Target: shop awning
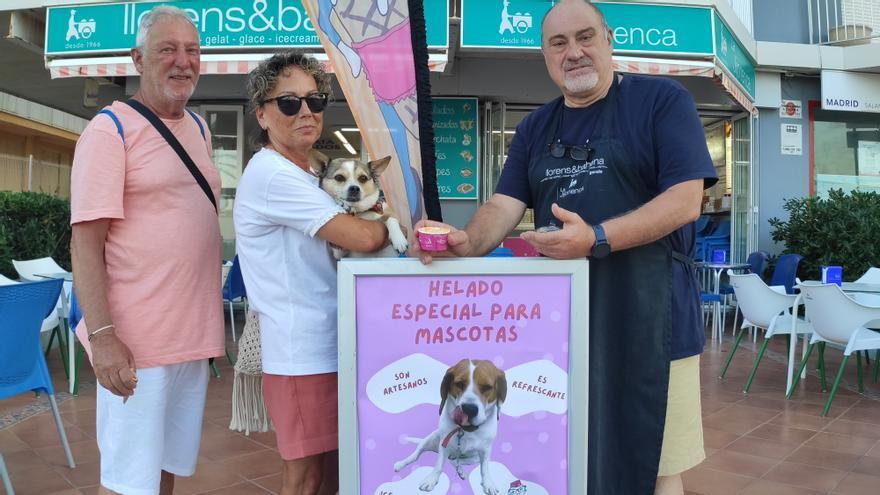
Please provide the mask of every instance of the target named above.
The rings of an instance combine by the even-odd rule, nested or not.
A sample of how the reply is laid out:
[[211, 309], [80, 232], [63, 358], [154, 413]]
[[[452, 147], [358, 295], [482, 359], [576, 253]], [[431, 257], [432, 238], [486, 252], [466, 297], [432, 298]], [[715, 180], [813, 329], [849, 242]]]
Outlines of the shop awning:
[[[86, 77], [112, 77], [139, 76], [129, 56], [117, 56], [115, 57], [103, 57], [48, 60], [47, 65], [51, 78]], [[201, 56], [201, 75], [218, 75], [247, 74], [261, 62], [272, 55], [267, 53], [241, 54], [203, 54]], [[446, 66], [447, 58], [446, 53], [429, 53], [429, 67], [431, 71], [442, 72]], [[325, 71], [332, 72], [333, 69], [324, 53], [316, 53], [311, 55], [325, 63]]]
[[699, 60], [681, 60], [659, 59], [636, 57], [613, 56], [614, 70], [625, 73], [674, 76], [683, 76], [714, 77], [716, 66], [709, 61]]
[[731, 77], [723, 70], [719, 70], [713, 80], [720, 86], [735, 100], [746, 110], [753, 115], [757, 115], [757, 110], [754, 104], [751, 100], [739, 87], [732, 77]]
[[757, 111], [754, 105], [750, 99], [740, 88], [733, 78], [722, 68], [712, 62], [703, 60], [682, 60], [654, 59], [614, 56], [613, 61], [615, 71], [638, 74], [674, 76], [691, 76], [712, 78], [727, 94], [749, 112], [753, 114]]

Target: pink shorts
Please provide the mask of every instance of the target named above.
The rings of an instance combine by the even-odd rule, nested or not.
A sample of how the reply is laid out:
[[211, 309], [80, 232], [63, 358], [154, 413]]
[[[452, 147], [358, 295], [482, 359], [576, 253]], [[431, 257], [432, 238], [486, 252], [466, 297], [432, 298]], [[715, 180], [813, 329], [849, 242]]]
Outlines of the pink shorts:
[[316, 375], [290, 376], [263, 374], [262, 387], [265, 403], [276, 432], [278, 450], [283, 460], [294, 460], [338, 449], [338, 393], [336, 372]]

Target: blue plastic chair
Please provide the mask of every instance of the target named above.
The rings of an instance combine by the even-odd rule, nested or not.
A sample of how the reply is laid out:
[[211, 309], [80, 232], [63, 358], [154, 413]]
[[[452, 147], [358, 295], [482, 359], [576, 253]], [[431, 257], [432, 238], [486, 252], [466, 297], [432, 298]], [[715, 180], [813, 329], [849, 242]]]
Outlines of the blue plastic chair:
[[[82, 312], [77, 299], [75, 289], [71, 287], [70, 296], [70, 303], [67, 318], [68, 324], [70, 329], [75, 329], [79, 322], [83, 318]], [[78, 395], [79, 389], [79, 383], [81, 364], [84, 354], [84, 348], [79, 344], [76, 349], [75, 358], [75, 373], [74, 386], [73, 390], [75, 395]], [[62, 353], [65, 357], [67, 353], [63, 351]], [[76, 345], [76, 341], [74, 340], [73, 344]]]
[[784, 286], [787, 294], [794, 294], [793, 288], [795, 284], [798, 266], [804, 257], [798, 254], [786, 254], [779, 257], [768, 285], [773, 286]]
[[712, 228], [711, 224], [711, 220], [709, 216], [705, 215], [701, 215], [695, 222], [695, 226], [696, 228], [695, 232], [698, 237], [703, 237], [709, 234], [708, 230]]
[[71, 329], [75, 329], [79, 322], [82, 318], [82, 313], [76, 295], [75, 290], [71, 290], [70, 304], [68, 314], [68, 323]]
[[222, 290], [223, 301], [229, 304], [230, 319], [233, 341], [236, 341], [235, 323], [234, 318], [233, 301], [237, 299], [246, 299], [246, 289], [241, 272], [238, 256], [236, 254]]
[[766, 251], [756, 251], [749, 255], [746, 261], [750, 266], [750, 273], [754, 273], [763, 279], [766, 268], [769, 255]]
[[[704, 327], [708, 324], [710, 315], [712, 319], [712, 338], [714, 339], [717, 334], [719, 337], [723, 334], [726, 317], [724, 312], [720, 311], [721, 295], [701, 291], [700, 298]], [[721, 321], [718, 321], [720, 315]]]
[[722, 220], [711, 234], [703, 238], [699, 246], [699, 252], [703, 260], [710, 259], [711, 255], [712, 249], [717, 248], [730, 249], [730, 244], [731, 224], [730, 220]]
[[0, 286], [0, 339], [4, 343], [0, 348], [0, 400], [29, 391], [44, 391], [48, 397], [57, 429], [59, 433], [69, 466], [74, 469], [75, 464], [61, 419], [54, 393], [54, 389], [40, 345], [40, 331], [43, 320], [54, 310], [62, 289], [62, 280], [55, 279], [42, 282], [34, 282]]

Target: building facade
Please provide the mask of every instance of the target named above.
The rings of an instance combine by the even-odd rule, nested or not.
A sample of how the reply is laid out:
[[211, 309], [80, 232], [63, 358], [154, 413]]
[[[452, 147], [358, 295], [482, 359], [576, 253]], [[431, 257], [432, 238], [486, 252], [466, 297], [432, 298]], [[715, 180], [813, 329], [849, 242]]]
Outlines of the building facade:
[[[694, 96], [705, 130], [706, 140], [721, 181], [703, 198], [706, 214], [732, 219], [731, 257], [742, 260], [752, 250], [780, 251], [770, 238], [768, 218], [785, 216], [781, 206], [786, 198], [822, 193], [830, 187], [872, 188], [880, 169], [880, 97], [880, 54], [873, 36], [880, 16], [880, 0], [661, 0], [633, 2], [598, 2], [613, 30], [616, 70], [625, 73], [654, 74], [675, 78]], [[545, 0], [425, 0], [437, 151], [437, 173], [444, 219], [461, 227], [493, 191], [516, 125], [529, 111], [559, 95], [546, 73], [540, 51], [540, 21], [552, 2]], [[86, 120], [111, 101], [133, 95], [138, 80], [126, 52], [133, 43], [137, 21], [154, 3], [81, 2], [73, 7], [51, 0], [26, 0], [0, 13], [7, 34], [0, 60], [21, 68], [21, 77], [1, 76], [0, 90]], [[238, 177], [254, 150], [249, 138], [258, 127], [244, 100], [244, 75], [274, 48], [296, 45], [323, 58], [322, 48], [299, 0], [189, 0], [171, 3], [187, 9], [203, 35], [202, 77], [190, 104], [212, 127], [215, 162], [224, 178], [221, 222], [228, 258], [235, 252], [231, 214]], [[325, 131], [317, 147], [333, 157], [365, 153], [355, 122], [339, 88], [325, 118]], [[520, 228], [531, 228], [528, 214]]]

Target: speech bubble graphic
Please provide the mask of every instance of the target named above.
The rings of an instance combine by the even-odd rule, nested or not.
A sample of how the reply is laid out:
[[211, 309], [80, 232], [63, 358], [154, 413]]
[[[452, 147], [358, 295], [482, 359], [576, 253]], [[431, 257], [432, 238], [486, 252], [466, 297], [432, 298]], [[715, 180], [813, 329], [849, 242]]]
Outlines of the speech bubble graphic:
[[419, 487], [421, 483], [431, 472], [433, 468], [425, 466], [413, 470], [405, 479], [397, 481], [387, 482], [380, 485], [374, 493], [374, 495], [409, 495], [418, 494], [445, 495], [449, 492], [450, 482], [449, 478], [445, 473], [441, 473], [439, 480], [434, 489], [428, 492], [421, 491]]
[[508, 386], [507, 398], [502, 407], [502, 413], [510, 416], [517, 417], [538, 411], [545, 411], [556, 414], [562, 414], [567, 411], [568, 397], [568, 374], [554, 363], [548, 360], [538, 360], [519, 365], [507, 370], [506, 375]]
[[440, 405], [440, 384], [449, 366], [431, 357], [421, 353], [416, 353], [407, 356], [391, 363], [374, 374], [367, 383], [366, 388], [367, 396], [374, 405], [383, 411], [389, 413], [400, 413], [422, 404]]
[[[518, 495], [522, 494], [529, 495], [549, 495], [548, 491], [542, 486], [534, 482], [518, 478], [502, 463], [491, 461], [489, 467], [489, 471], [499, 493], [503, 495]], [[471, 472], [468, 478], [473, 493], [478, 494], [484, 493], [482, 486], [482, 477], [479, 468], [475, 468]]]

